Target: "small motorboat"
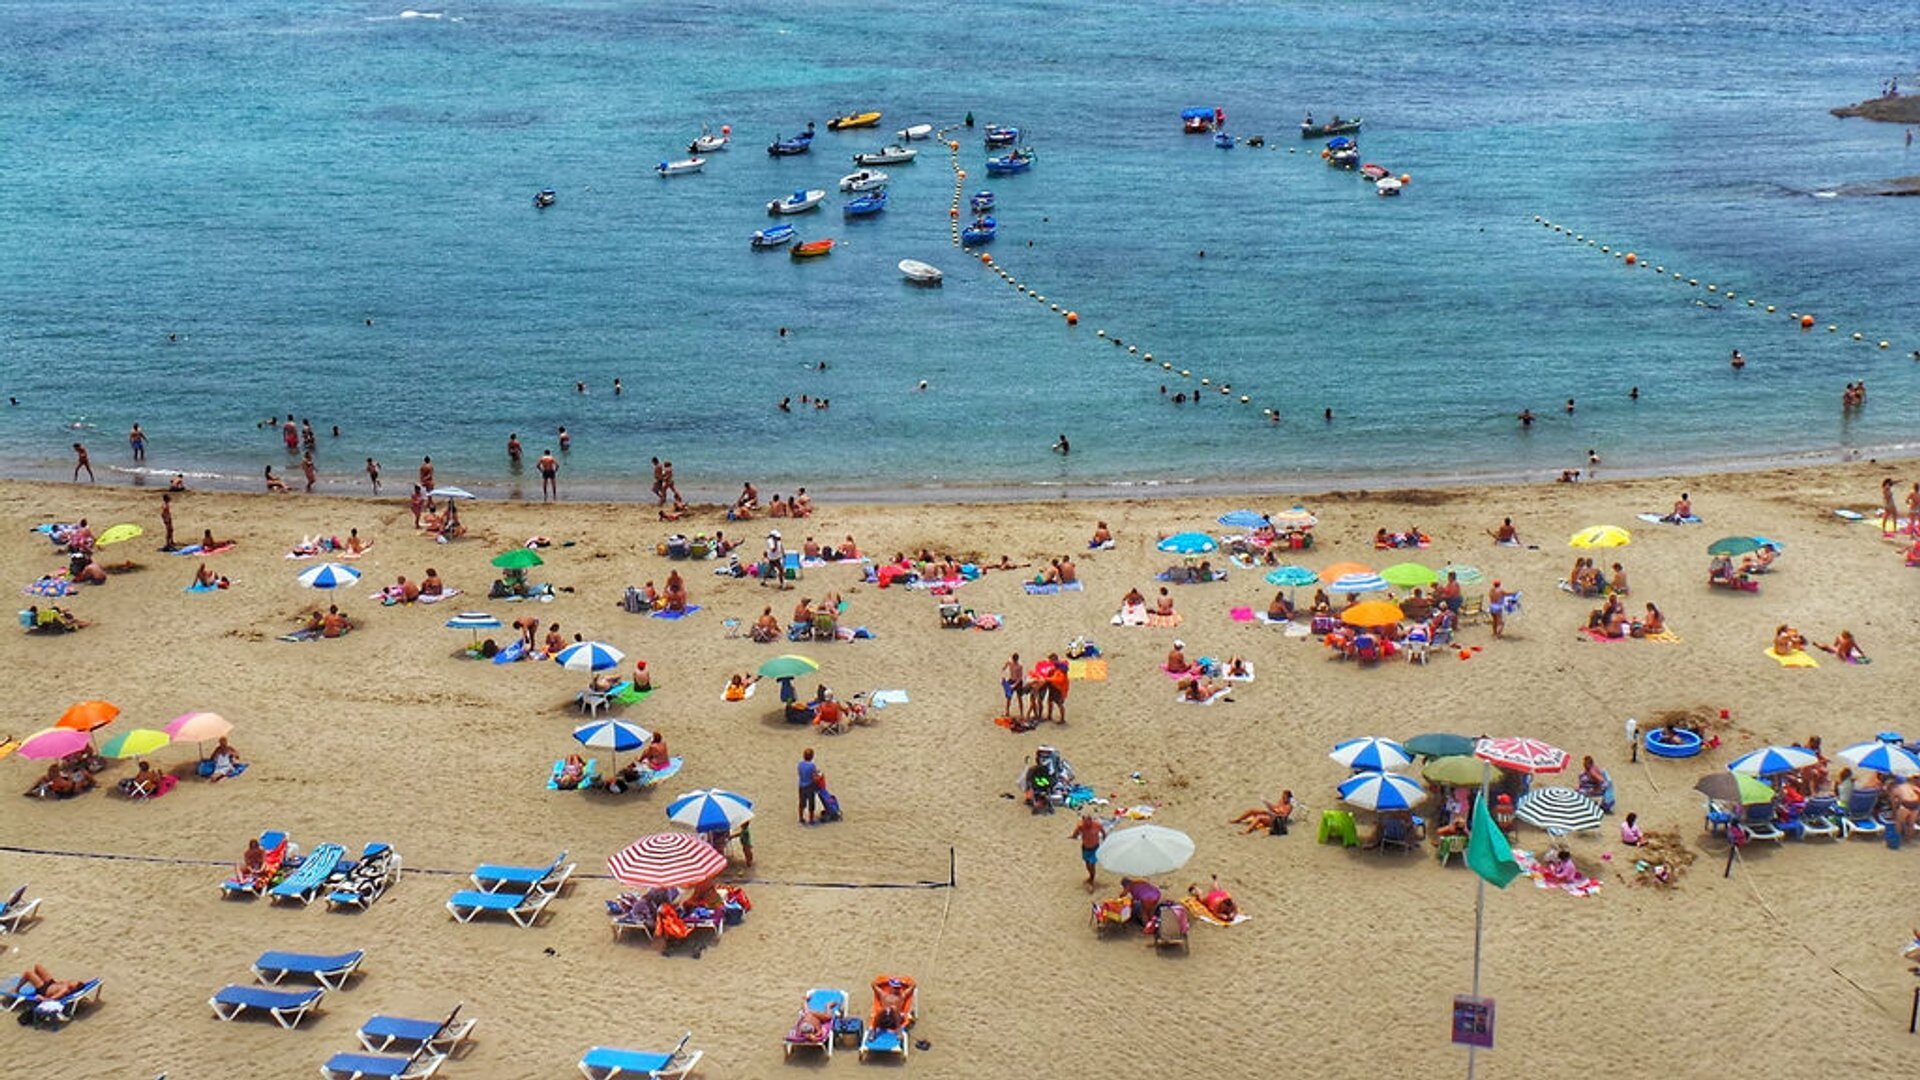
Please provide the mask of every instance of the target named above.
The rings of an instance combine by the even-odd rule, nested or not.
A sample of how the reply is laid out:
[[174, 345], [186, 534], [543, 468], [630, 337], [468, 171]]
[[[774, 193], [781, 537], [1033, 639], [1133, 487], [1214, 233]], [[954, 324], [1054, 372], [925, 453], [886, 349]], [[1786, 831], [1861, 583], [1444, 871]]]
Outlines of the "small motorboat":
[[750, 242], [750, 246], [755, 249], [767, 249], [781, 246], [790, 242], [795, 238], [794, 226], [787, 224], [777, 224], [755, 232]]
[[701, 134], [689, 143], [688, 148], [689, 155], [701, 155], [726, 150], [730, 142], [730, 125], [723, 125], [719, 135], [714, 135], [703, 126]]
[[916, 284], [937, 285], [943, 281], [943, 272], [930, 264], [912, 259], [903, 259], [897, 264], [899, 269], [907, 280]]
[[1359, 164], [1357, 143], [1351, 138], [1343, 136], [1328, 140], [1323, 155], [1331, 167], [1354, 170]]
[[987, 159], [985, 166], [989, 174], [1003, 175], [1024, 172], [1030, 168], [1035, 159], [1035, 155], [1031, 148], [1023, 147], [1001, 156]]
[[865, 166], [909, 163], [919, 154], [917, 149], [894, 144], [890, 144], [879, 151], [863, 153], [853, 155], [854, 164]]
[[896, 132], [896, 139], [902, 143], [930, 138], [934, 130], [932, 125], [928, 123], [921, 123], [901, 129]]
[[997, 220], [988, 214], [974, 218], [973, 222], [963, 229], [961, 233], [962, 244], [968, 246], [988, 243], [993, 239], [997, 231]]
[[798, 260], [820, 257], [829, 255], [836, 241], [829, 239], [820, 239], [797, 244], [790, 249], [790, 254], [793, 259]]
[[1188, 134], [1203, 134], [1223, 128], [1226, 120], [1224, 109], [1217, 107], [1212, 108], [1191, 108], [1183, 110], [1181, 114], [1183, 131]]
[[1310, 115], [1304, 119], [1300, 127], [1300, 132], [1303, 139], [1319, 138], [1337, 135], [1350, 135], [1359, 132], [1363, 121], [1358, 118], [1344, 121], [1336, 114], [1331, 121], [1323, 124], [1314, 124]]
[[1361, 165], [1359, 170], [1366, 179], [1376, 182], [1390, 175], [1389, 170], [1375, 163], [1366, 163]]
[[768, 212], [775, 215], [796, 214], [811, 210], [819, 205], [828, 194], [824, 189], [795, 190], [791, 195], [770, 201], [767, 205]]
[[1388, 176], [1378, 180], [1375, 185], [1377, 194], [1381, 196], [1399, 196], [1404, 185], [1402, 181], [1394, 177]]
[[1235, 144], [1235, 137], [1224, 131], [1216, 131], [1213, 136], [1213, 142], [1216, 147], [1224, 149], [1232, 149]]
[[841, 178], [839, 182], [839, 190], [846, 192], [860, 192], [882, 189], [891, 179], [887, 173], [875, 170], [862, 169]]
[[770, 156], [791, 156], [809, 153], [814, 135], [814, 125], [810, 122], [804, 132], [790, 139], [782, 139], [778, 137], [766, 148]]
[[827, 123], [828, 130], [836, 131], [877, 126], [883, 115], [880, 111], [865, 111], [832, 118]]
[[989, 147], [1012, 146], [1020, 140], [1021, 132], [1018, 127], [990, 125], [985, 130], [985, 145]]
[[991, 210], [997, 205], [994, 193], [989, 190], [982, 190], [972, 195], [970, 199], [970, 208], [978, 214]]
[[542, 189], [533, 196], [532, 202], [535, 207], [541, 209], [551, 207], [556, 202], [556, 192], [552, 189]]
[[702, 170], [707, 162], [705, 158], [699, 157], [693, 157], [674, 161], [663, 161], [656, 166], [656, 172], [663, 177], [696, 173]]
[[888, 199], [886, 190], [882, 188], [864, 193], [846, 203], [843, 208], [844, 216], [853, 217], [869, 216], [886, 210]]

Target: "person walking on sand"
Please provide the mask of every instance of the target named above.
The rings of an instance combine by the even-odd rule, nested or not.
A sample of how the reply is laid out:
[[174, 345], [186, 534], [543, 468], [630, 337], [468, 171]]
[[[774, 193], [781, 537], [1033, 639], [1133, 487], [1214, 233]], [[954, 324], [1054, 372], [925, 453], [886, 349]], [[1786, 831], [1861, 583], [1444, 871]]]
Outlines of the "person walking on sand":
[[380, 464], [373, 458], [369, 456], [366, 460], [366, 473], [370, 481], [373, 493], [377, 496], [381, 491], [380, 481]]
[[1107, 833], [1107, 827], [1089, 811], [1084, 811], [1068, 837], [1079, 839], [1081, 847], [1081, 855], [1086, 872], [1086, 888], [1090, 893], [1096, 888], [1097, 852]]
[[175, 549], [174, 524], [172, 509], [171, 495], [163, 492], [160, 516], [164, 527], [165, 537], [163, 551], [171, 551]]
[[146, 437], [139, 423], [135, 422], [129, 433], [129, 441], [132, 459], [136, 462], [145, 462]]
[[423, 487], [417, 483], [413, 488], [410, 498], [410, 509], [412, 513], [414, 526], [416, 530], [420, 528], [422, 515], [426, 508], [427, 502]]
[[558, 462], [549, 448], [536, 463], [541, 476], [543, 501], [552, 501], [557, 499], [557, 476]]
[[818, 797], [819, 768], [815, 761], [815, 750], [809, 746], [803, 750], [802, 758], [797, 767], [799, 821], [803, 824], [815, 823]]
[[77, 482], [81, 471], [85, 470], [90, 483], [96, 482], [91, 466], [88, 452], [83, 443], [75, 442], [71, 445], [76, 455], [76, 462], [73, 474], [73, 482]]

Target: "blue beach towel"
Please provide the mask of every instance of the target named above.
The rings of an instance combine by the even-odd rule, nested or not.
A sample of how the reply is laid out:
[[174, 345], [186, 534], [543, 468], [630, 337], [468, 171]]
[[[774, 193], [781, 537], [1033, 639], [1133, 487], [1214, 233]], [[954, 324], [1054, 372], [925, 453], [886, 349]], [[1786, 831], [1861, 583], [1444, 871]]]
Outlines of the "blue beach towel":
[[193, 593], [207, 593], [219, 591], [218, 585], [204, 584], [196, 582], [184, 588], [182, 592]]
[[500, 649], [492, 659], [492, 663], [497, 664], [511, 663], [520, 660], [526, 655], [527, 649], [524, 639], [516, 639], [508, 645]]
[[1063, 583], [1049, 583], [1045, 584], [1029, 582], [1024, 584], [1025, 592], [1030, 595], [1051, 595], [1063, 592], [1075, 592], [1084, 590], [1084, 584], [1078, 581]]
[[702, 610], [700, 605], [691, 605], [680, 611], [662, 610], [651, 613], [653, 618], [673, 620], [677, 620]]

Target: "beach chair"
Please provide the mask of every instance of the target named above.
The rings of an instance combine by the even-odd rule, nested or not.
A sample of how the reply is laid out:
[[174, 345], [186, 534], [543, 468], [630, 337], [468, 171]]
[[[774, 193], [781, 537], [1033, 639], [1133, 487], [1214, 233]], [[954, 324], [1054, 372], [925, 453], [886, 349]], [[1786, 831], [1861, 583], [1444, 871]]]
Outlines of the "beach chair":
[[1401, 644], [1409, 664], [1417, 663], [1423, 666], [1427, 665], [1430, 646], [1430, 638], [1424, 628], [1417, 627], [1412, 630]]
[[1439, 842], [1436, 851], [1436, 858], [1442, 867], [1449, 865], [1451, 858], [1457, 855], [1464, 856], [1467, 846], [1468, 837], [1456, 834], [1438, 837]]
[[568, 879], [575, 868], [574, 864], [563, 865], [569, 852], [563, 851], [548, 866], [540, 867], [493, 864], [482, 864], [469, 876], [475, 887], [485, 892], [515, 891], [524, 892], [536, 890], [555, 891]]
[[[801, 1016], [784, 1036], [784, 1054], [790, 1058], [795, 1050], [810, 1049], [823, 1050], [827, 1058], [832, 1058], [837, 1023], [847, 1012], [849, 996], [844, 990], [825, 988], [809, 989], [804, 999]], [[802, 1022], [810, 1016], [828, 1018], [827, 1022], [808, 1032], [802, 1032]]]
[[1378, 663], [1382, 655], [1382, 651], [1378, 640], [1369, 635], [1364, 635], [1356, 639], [1352, 649], [1351, 656], [1358, 664], [1365, 665]]
[[811, 628], [811, 635], [813, 640], [821, 642], [833, 642], [837, 640], [837, 617], [831, 612], [816, 612], [813, 618]]
[[321, 1074], [329, 1080], [423, 1080], [434, 1075], [447, 1056], [420, 1049], [408, 1056], [390, 1056], [348, 1052], [334, 1054], [320, 1068]]
[[354, 950], [346, 953], [327, 955], [274, 951], [264, 952], [253, 964], [251, 968], [262, 985], [277, 985], [290, 976], [303, 976], [314, 980], [327, 989], [341, 989], [356, 970], [365, 955], [364, 950]]
[[580, 1070], [590, 1080], [610, 1080], [626, 1076], [645, 1077], [649, 1080], [684, 1080], [702, 1057], [703, 1051], [686, 1052], [692, 1033], [688, 1031], [672, 1051], [666, 1054], [597, 1046], [590, 1048], [577, 1063]]
[[287, 833], [276, 830], [268, 830], [259, 835], [259, 844], [265, 854], [261, 871], [257, 874], [251, 874], [244, 869], [237, 867], [233, 875], [221, 885], [223, 896], [249, 895], [256, 896], [263, 895], [289, 855], [290, 843]]
[[[865, 1061], [873, 1054], [898, 1054], [903, 1060], [908, 1057], [911, 1045], [908, 1035], [916, 1020], [917, 1004], [917, 988], [911, 978], [883, 976], [874, 979], [874, 1004], [859, 1047], [860, 1060]], [[883, 994], [898, 993], [903, 994], [904, 1006], [896, 1014], [883, 1007]]]
[[443, 1056], [452, 1056], [458, 1048], [469, 1041], [471, 1032], [478, 1022], [475, 1018], [458, 1018], [464, 1003], [456, 1005], [444, 1020], [417, 1019], [376, 1014], [360, 1026], [357, 1035], [362, 1047], [371, 1053], [383, 1053], [396, 1047], [412, 1047]]
[[232, 1021], [250, 1010], [263, 1010], [284, 1029], [293, 1029], [313, 1010], [319, 1006], [327, 991], [323, 986], [300, 991], [281, 991], [252, 986], [233, 984], [222, 988], [208, 1002], [221, 1021]]
[[344, 846], [334, 843], [322, 843], [292, 872], [268, 890], [269, 903], [277, 903], [283, 900], [297, 901], [303, 905], [309, 905], [320, 896], [345, 854]]
[[506, 915], [522, 928], [531, 928], [554, 897], [554, 893], [537, 891], [526, 893], [492, 892], [462, 890], [455, 893], [445, 905], [450, 914], [461, 923], [469, 923], [482, 914], [494, 913]]
[[637, 907], [622, 898], [606, 900], [610, 928], [614, 939], [618, 942], [628, 930], [636, 930], [649, 940], [653, 938], [655, 912], [652, 904], [643, 902]]
[[1853, 792], [1840, 820], [1843, 838], [1857, 834], [1870, 837], [1879, 836], [1886, 826], [1875, 815], [1881, 792], [1877, 789], [1862, 791], [1857, 789]]
[[336, 872], [325, 898], [329, 910], [351, 907], [363, 910], [382, 897], [385, 891], [397, 881], [401, 871], [401, 858], [388, 844], [376, 842], [367, 845], [358, 861], [344, 876]]
[[1163, 900], [1157, 907], [1151, 922], [1152, 940], [1155, 947], [1177, 947], [1184, 952], [1190, 950], [1190, 914], [1183, 904], [1169, 900]]
[[546, 785], [548, 790], [564, 790], [589, 791], [595, 789], [597, 778], [598, 758], [587, 758], [581, 777], [574, 788], [563, 788], [560, 782], [566, 763], [564, 759], [556, 760], [552, 768]]
[[38, 919], [37, 911], [41, 903], [41, 898], [25, 899], [27, 886], [23, 884], [0, 906], [0, 932], [17, 933], [24, 924]]
[[577, 693], [575, 703], [580, 710], [588, 714], [590, 718], [596, 716], [601, 709], [610, 708], [613, 702], [613, 695], [623, 687], [617, 687], [603, 691], [589, 687]]
[[77, 1014], [79, 1007], [87, 1001], [99, 1001], [102, 983], [99, 979], [88, 980], [69, 993], [57, 999], [43, 999], [36, 993], [22, 991], [28, 989], [21, 978], [15, 977], [0, 985], [0, 1003], [9, 1014], [24, 1005], [39, 1012], [40, 1018], [62, 1022], [71, 1021]]
[[959, 603], [951, 602], [943, 602], [938, 605], [940, 624], [943, 628], [964, 628], [961, 618], [962, 614], [962, 607]]
[[1752, 839], [1779, 842], [1786, 837], [1777, 824], [1778, 814], [1776, 807], [1771, 803], [1747, 806], [1741, 822]]
[[1823, 836], [1836, 840], [1844, 838], [1839, 821], [1839, 811], [1837, 800], [1830, 796], [1820, 796], [1808, 799], [1794, 823], [1796, 835], [1803, 840], [1810, 836]]
[[1379, 849], [1383, 852], [1390, 849], [1397, 849], [1404, 853], [1413, 851], [1418, 843], [1413, 825], [1404, 819], [1397, 817], [1388, 817], [1383, 819], [1380, 826]]

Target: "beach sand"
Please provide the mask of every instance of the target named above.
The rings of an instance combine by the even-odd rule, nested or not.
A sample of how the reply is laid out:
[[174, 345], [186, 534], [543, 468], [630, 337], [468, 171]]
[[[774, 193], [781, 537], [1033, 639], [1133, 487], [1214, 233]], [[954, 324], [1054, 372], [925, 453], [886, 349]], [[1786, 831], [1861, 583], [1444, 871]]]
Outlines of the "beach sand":
[[[0, 885], [45, 897], [42, 922], [1, 942], [7, 975], [30, 963], [106, 981], [104, 999], [57, 1038], [0, 1026], [0, 1056], [59, 1054], [66, 1076], [309, 1076], [373, 1012], [480, 1017], [476, 1046], [446, 1077], [564, 1076], [591, 1044], [667, 1049], [690, 1028], [709, 1078], [782, 1075], [781, 1038], [808, 986], [846, 987], [863, 1014], [875, 973], [908, 973], [922, 986], [914, 1075], [1408, 1076], [1465, 1070], [1447, 1035], [1452, 996], [1470, 989], [1476, 878], [1459, 864], [1315, 845], [1313, 823], [1344, 773], [1326, 754], [1339, 738], [1443, 731], [1528, 734], [1599, 759], [1647, 828], [1676, 828], [1702, 856], [1673, 891], [1629, 887], [1616, 818], [1571, 846], [1604, 890], [1581, 899], [1520, 882], [1487, 896], [1483, 991], [1498, 1000], [1497, 1047], [1479, 1058], [1484, 1077], [1705, 1076], [1774, 1068], [1783, 1052], [1839, 1075], [1882, 1075], [1914, 1045], [1904, 1028], [1915, 980], [1897, 956], [1913, 923], [1911, 852], [1868, 841], [1755, 844], [1723, 880], [1724, 843], [1704, 837], [1694, 779], [1745, 749], [1819, 733], [1830, 751], [1907, 723], [1904, 689], [1920, 677], [1914, 572], [1875, 526], [1831, 515], [1876, 505], [1880, 467], [1860, 465], [1627, 482], [1331, 495], [1304, 500], [1323, 520], [1303, 564], [1466, 561], [1525, 594], [1508, 640], [1465, 629], [1473, 658], [1355, 668], [1315, 644], [1228, 615], [1272, 596], [1256, 570], [1177, 590], [1179, 630], [1109, 627], [1120, 596], [1175, 560], [1152, 549], [1156, 534], [1214, 526], [1226, 500], [821, 507], [815, 520], [779, 522], [790, 544], [853, 535], [869, 555], [921, 549], [1032, 562], [1072, 552], [1087, 590], [1028, 597], [1010, 572], [962, 588], [965, 606], [1005, 616], [1000, 632], [942, 630], [927, 593], [859, 585], [852, 567], [809, 569], [796, 594], [710, 576], [710, 564], [678, 563], [703, 611], [675, 623], [622, 612], [621, 587], [667, 576], [655, 546], [669, 531], [741, 530], [757, 548], [766, 522], [657, 524], [650, 506], [475, 502], [467, 540], [442, 547], [415, 533], [403, 502], [189, 493], [176, 501], [180, 536], [237, 536], [241, 547], [209, 562], [237, 584], [212, 596], [182, 593], [199, 561], [158, 553], [157, 492], [0, 482], [0, 579], [23, 586], [64, 562], [32, 525], [57, 520], [144, 524], [148, 535], [103, 553], [142, 565], [64, 602], [94, 626], [59, 638], [0, 635], [16, 736], [50, 724], [72, 700], [105, 697], [126, 711], [109, 733], [208, 708], [232, 719], [248, 773], [137, 805], [102, 790], [65, 802], [13, 798], [0, 822]], [[537, 928], [451, 922], [441, 905], [479, 860], [543, 863], [564, 848], [586, 878], [635, 837], [661, 829], [670, 797], [713, 785], [757, 799], [749, 918], [698, 956], [611, 941], [602, 906], [614, 883], [579, 879]], [[1175, 893], [1216, 873], [1252, 919], [1231, 929], [1195, 925], [1190, 955], [1158, 953], [1135, 934], [1094, 938], [1070, 814], [1037, 816], [1005, 797], [1040, 744], [1057, 745], [1096, 790], [1195, 837], [1196, 857], [1160, 883]], [[441, 623], [466, 609], [535, 615], [648, 660], [659, 690], [621, 715], [664, 733], [686, 769], [662, 791], [621, 796], [543, 790], [548, 765], [569, 751], [582, 675], [539, 662], [497, 667], [454, 658], [468, 636]], [[251, 836], [271, 826], [301, 843], [391, 841], [410, 870], [364, 915], [222, 900], [218, 885]], [[368, 950], [364, 974], [299, 1031], [214, 1020], [205, 999], [267, 949]], [[815, 657], [836, 692], [904, 688], [912, 700], [835, 739], [784, 727], [771, 686], [743, 705], [720, 702], [724, 679], [792, 647]], [[1633, 529], [1626, 549], [1634, 607], [1659, 602], [1680, 643], [1593, 643], [1576, 633], [1592, 603], [1555, 590], [1574, 557], [1567, 535], [1599, 522]], [[1073, 684], [1069, 725], [1017, 736], [998, 726], [997, 667], [1015, 650], [1030, 662], [1082, 634], [1106, 651], [1109, 679]], [[836, 588], [876, 640], [777, 648], [726, 637], [722, 623]], [[1730, 710], [1726, 746], [1694, 761], [1628, 760], [1623, 721], [1678, 707]], [[286, 550], [305, 534], [351, 529], [375, 540], [360, 586], [334, 597], [299, 589]], [[1192, 654], [1248, 656], [1260, 677], [1210, 709], [1181, 705], [1157, 665], [1176, 636]], [[1707, 590], [1703, 548], [1717, 536], [1757, 532], [1788, 544], [1759, 596]], [[538, 533], [556, 539], [536, 577], [573, 589], [549, 604], [488, 603], [489, 557]], [[1761, 654], [1785, 620], [1823, 641], [1850, 627], [1875, 663], [1786, 670]], [[793, 820], [794, 762], [815, 745], [847, 820], [804, 828]], [[432, 565], [468, 595], [434, 606], [378, 607], [372, 589]], [[1242, 836], [1225, 819], [1287, 787], [1306, 808], [1290, 837]], [[360, 623], [344, 640], [278, 642], [300, 612], [331, 598]], [[1369, 539], [1379, 526], [1433, 534], [1430, 551], [1374, 552]], [[1665, 510], [1683, 487], [1706, 525], [1645, 525], [1634, 513]], [[1484, 532], [1506, 515], [1537, 550], [1496, 548]], [[1083, 551], [1096, 517], [1113, 525], [1116, 551]], [[27, 788], [35, 762], [0, 763], [10, 793]], [[192, 747], [152, 755], [168, 767], [191, 763]], [[947, 881], [953, 851], [954, 887], [847, 888]], [[1523, 825], [1520, 846], [1539, 852], [1547, 838]]]

